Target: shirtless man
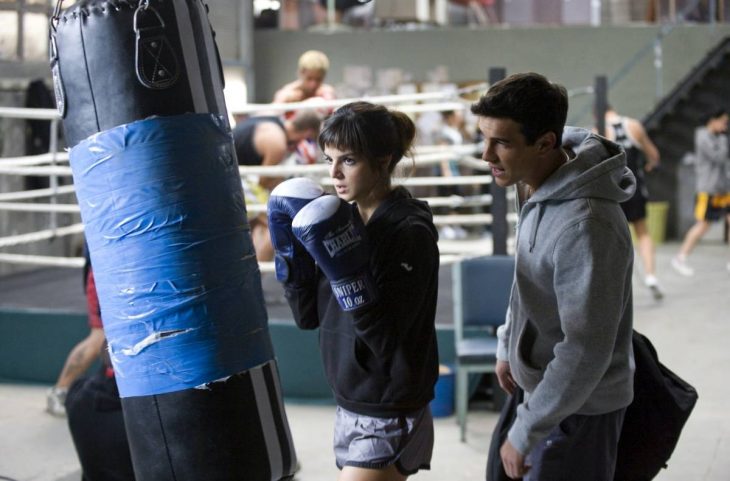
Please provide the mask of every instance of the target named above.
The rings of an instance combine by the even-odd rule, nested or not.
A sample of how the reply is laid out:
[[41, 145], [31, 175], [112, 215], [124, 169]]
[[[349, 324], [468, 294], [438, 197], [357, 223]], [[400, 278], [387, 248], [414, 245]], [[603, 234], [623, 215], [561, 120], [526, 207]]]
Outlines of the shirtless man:
[[[334, 88], [330, 85], [323, 83], [329, 68], [329, 60], [323, 52], [315, 50], [310, 50], [303, 53], [298, 60], [298, 78], [279, 89], [274, 95], [273, 102], [278, 103], [311, 102], [315, 104], [321, 101], [333, 100], [335, 96]], [[315, 164], [321, 157], [314, 140], [303, 140], [294, 148], [296, 163], [301, 164]], [[330, 115], [333, 109], [329, 107], [318, 108], [313, 105], [319, 115], [324, 118]], [[288, 119], [295, 115], [295, 110], [284, 112], [283, 117]]]
[[298, 61], [297, 79], [285, 85], [276, 92], [273, 99], [273, 103], [284, 103], [301, 102], [313, 98], [320, 98], [326, 100], [331, 100], [335, 98], [335, 92], [333, 86], [323, 83], [329, 68], [329, 61], [327, 57], [323, 52], [315, 50], [310, 50], [303, 53], [300, 57]]

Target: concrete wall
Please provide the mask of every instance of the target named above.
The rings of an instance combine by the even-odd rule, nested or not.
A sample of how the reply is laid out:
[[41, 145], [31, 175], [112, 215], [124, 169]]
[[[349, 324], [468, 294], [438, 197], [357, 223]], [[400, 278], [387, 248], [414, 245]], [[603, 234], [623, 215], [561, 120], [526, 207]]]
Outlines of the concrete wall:
[[[263, 30], [255, 32], [255, 59], [256, 99], [260, 102], [270, 101], [276, 89], [295, 77], [297, 57], [306, 49], [320, 49], [330, 57], [332, 67], [327, 80], [334, 85], [343, 83], [343, 69], [349, 66], [370, 66], [374, 77], [378, 70], [400, 68], [415, 82], [427, 81], [430, 73], [438, 66], [446, 66], [451, 82], [484, 81], [488, 67], [505, 66], [508, 72], [538, 71], [571, 89], [592, 85], [596, 75], [615, 76], [636, 52], [650, 45], [660, 28], [655, 26], [626, 26], [621, 27], [597, 27], [456, 29], [412, 31], [359, 31], [330, 33], [310, 32], [286, 32]], [[723, 37], [730, 34], [730, 24], [713, 27], [705, 25], [690, 25], [677, 28], [665, 38], [662, 81], [666, 93]], [[648, 53], [610, 92], [610, 102], [625, 114], [641, 118], [652, 109], [655, 103], [656, 74], [654, 67], [653, 49], [649, 46]], [[592, 122], [590, 111], [576, 119], [576, 114], [584, 110], [590, 98], [573, 98], [570, 117], [575, 124], [588, 124]]]
[[[297, 57], [307, 49], [318, 48], [330, 56], [332, 68], [327, 80], [335, 85], [343, 81], [343, 68], [350, 66], [370, 66], [375, 77], [378, 70], [400, 68], [415, 82], [427, 81], [430, 73], [440, 66], [447, 67], [451, 82], [484, 81], [487, 68], [497, 66], [506, 67], [508, 72], [538, 71], [571, 89], [592, 85], [595, 75], [615, 76], [638, 51], [646, 48], [648, 52], [611, 92], [611, 102], [626, 115], [642, 117], [651, 110], [655, 102], [656, 76], [651, 42], [661, 28], [654, 25], [635, 24], [631, 26], [611, 26], [535, 27], [519, 26], [482, 29], [452, 28], [422, 30], [326, 32], [260, 30], [254, 32], [255, 101], [269, 102], [276, 89], [295, 77]], [[680, 26], [665, 38], [662, 81], [665, 93], [724, 36], [730, 35], [730, 24], [706, 25]], [[223, 62], [227, 64], [249, 63], [241, 54], [240, 0], [209, 0], [211, 20]], [[49, 68], [45, 62], [4, 62], [0, 63], [1, 79], [28, 80], [39, 77], [49, 78]], [[588, 99], [573, 99], [571, 113], [573, 123], [591, 123], [590, 114], [576, 118], [575, 114], [584, 110]]]
[[[623, 113], [640, 118], [647, 114], [655, 104], [657, 80], [651, 43], [659, 31], [658, 26], [636, 24], [622, 27], [524, 27], [480, 29], [450, 28], [415, 31], [380, 31], [322, 32], [259, 30], [254, 32], [254, 55], [255, 101], [269, 102], [277, 88], [296, 77], [296, 61], [303, 51], [314, 48], [326, 52], [331, 60], [332, 67], [327, 80], [335, 85], [343, 83], [343, 69], [350, 66], [369, 66], [375, 79], [378, 71], [395, 68], [402, 69], [410, 80], [423, 83], [440, 65], [447, 68], [450, 80], [456, 82], [483, 81], [488, 67], [505, 67], [508, 72], [538, 71], [571, 89], [593, 85], [595, 75], [615, 76], [640, 49], [648, 52], [610, 92], [610, 102]], [[665, 94], [722, 38], [730, 34], [730, 24], [719, 24], [714, 27], [707, 25], [688, 25], [676, 28], [663, 42], [663, 72], [661, 79]], [[241, 59], [239, 43], [242, 34], [239, 26], [240, 12], [237, 0], [210, 0], [210, 17], [224, 63], [235, 64], [250, 59]], [[49, 78], [49, 69], [46, 63], [0, 62], [3, 78], [30, 80], [37, 77]], [[590, 112], [584, 113], [590, 97], [573, 98], [569, 120], [576, 124], [592, 123]]]

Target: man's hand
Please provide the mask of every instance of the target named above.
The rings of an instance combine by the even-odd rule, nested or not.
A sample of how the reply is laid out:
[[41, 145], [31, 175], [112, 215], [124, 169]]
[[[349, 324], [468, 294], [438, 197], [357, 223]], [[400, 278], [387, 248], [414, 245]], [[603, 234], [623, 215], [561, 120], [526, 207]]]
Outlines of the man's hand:
[[645, 164], [644, 168], [647, 173], [652, 172], [659, 164], [659, 160], [647, 159], [647, 161]]
[[510, 479], [518, 479], [523, 477], [529, 469], [529, 466], [525, 465], [525, 456], [513, 447], [509, 440], [506, 440], [500, 450], [500, 454], [505, 472]]
[[301, 85], [301, 81], [296, 80], [280, 88], [275, 94], [273, 100], [274, 103], [290, 103], [303, 101], [305, 97]]
[[297, 86], [287, 91], [282, 102], [286, 103], [290, 103], [301, 102], [306, 99], [304, 93], [301, 88]]
[[509, 363], [506, 361], [502, 361], [498, 360], [496, 364], [495, 370], [498, 380], [500, 387], [506, 392], [511, 395], [516, 387], [517, 386], [515, 381], [511, 374]]

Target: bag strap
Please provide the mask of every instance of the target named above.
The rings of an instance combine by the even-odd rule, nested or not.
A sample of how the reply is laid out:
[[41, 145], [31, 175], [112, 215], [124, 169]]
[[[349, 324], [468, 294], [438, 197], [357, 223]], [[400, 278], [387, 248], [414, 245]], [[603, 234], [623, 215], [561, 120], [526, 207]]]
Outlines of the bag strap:
[[[179, 62], [175, 52], [170, 48], [165, 31], [166, 27], [165, 22], [157, 10], [150, 4], [150, 0], [139, 0], [132, 19], [132, 32], [135, 38], [135, 69], [138, 81], [146, 88], [157, 89], [166, 89], [175, 83], [179, 76]], [[58, 58], [58, 53], [56, 36], [62, 10], [63, 0], [57, 0], [51, 16], [49, 36], [49, 53], [51, 66], [57, 70]], [[64, 98], [60, 81], [60, 73], [56, 71], [54, 75], [54, 83], [58, 83], [56, 90], [57, 98]], [[58, 106], [62, 115], [66, 108], [62, 99]]]

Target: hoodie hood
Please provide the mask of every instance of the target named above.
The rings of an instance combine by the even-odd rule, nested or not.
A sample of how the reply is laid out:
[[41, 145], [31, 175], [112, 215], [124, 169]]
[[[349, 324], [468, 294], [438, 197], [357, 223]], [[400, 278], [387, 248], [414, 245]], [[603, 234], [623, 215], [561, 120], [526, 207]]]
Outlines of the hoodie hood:
[[636, 187], [636, 181], [634, 176], [626, 165], [625, 153], [619, 145], [582, 128], [566, 127], [563, 136], [563, 148], [574, 152], [575, 156], [546, 179], [524, 206], [523, 214], [537, 206], [538, 210], [536, 221], [532, 222], [529, 237], [529, 251], [533, 252], [539, 226], [543, 216], [545, 204], [552, 201], [566, 201], [587, 198], [615, 201], [620, 203], [629, 200], [634, 194]]
[[426, 202], [413, 198], [409, 191], [403, 187], [400, 186], [393, 189], [385, 200], [376, 210], [367, 226], [369, 232], [372, 230], [378, 230], [380, 226], [389, 226], [398, 225], [402, 222], [420, 222], [429, 228], [435, 239], [438, 239], [438, 234], [433, 224], [433, 215], [431, 210]]
[[555, 171], [537, 190], [527, 203], [537, 203], [554, 200], [569, 200], [581, 198], [596, 198], [623, 202], [631, 198], [635, 190], [635, 178], [626, 165], [625, 153], [619, 145], [582, 128], [566, 127], [563, 136], [563, 148], [575, 152], [575, 157]]

